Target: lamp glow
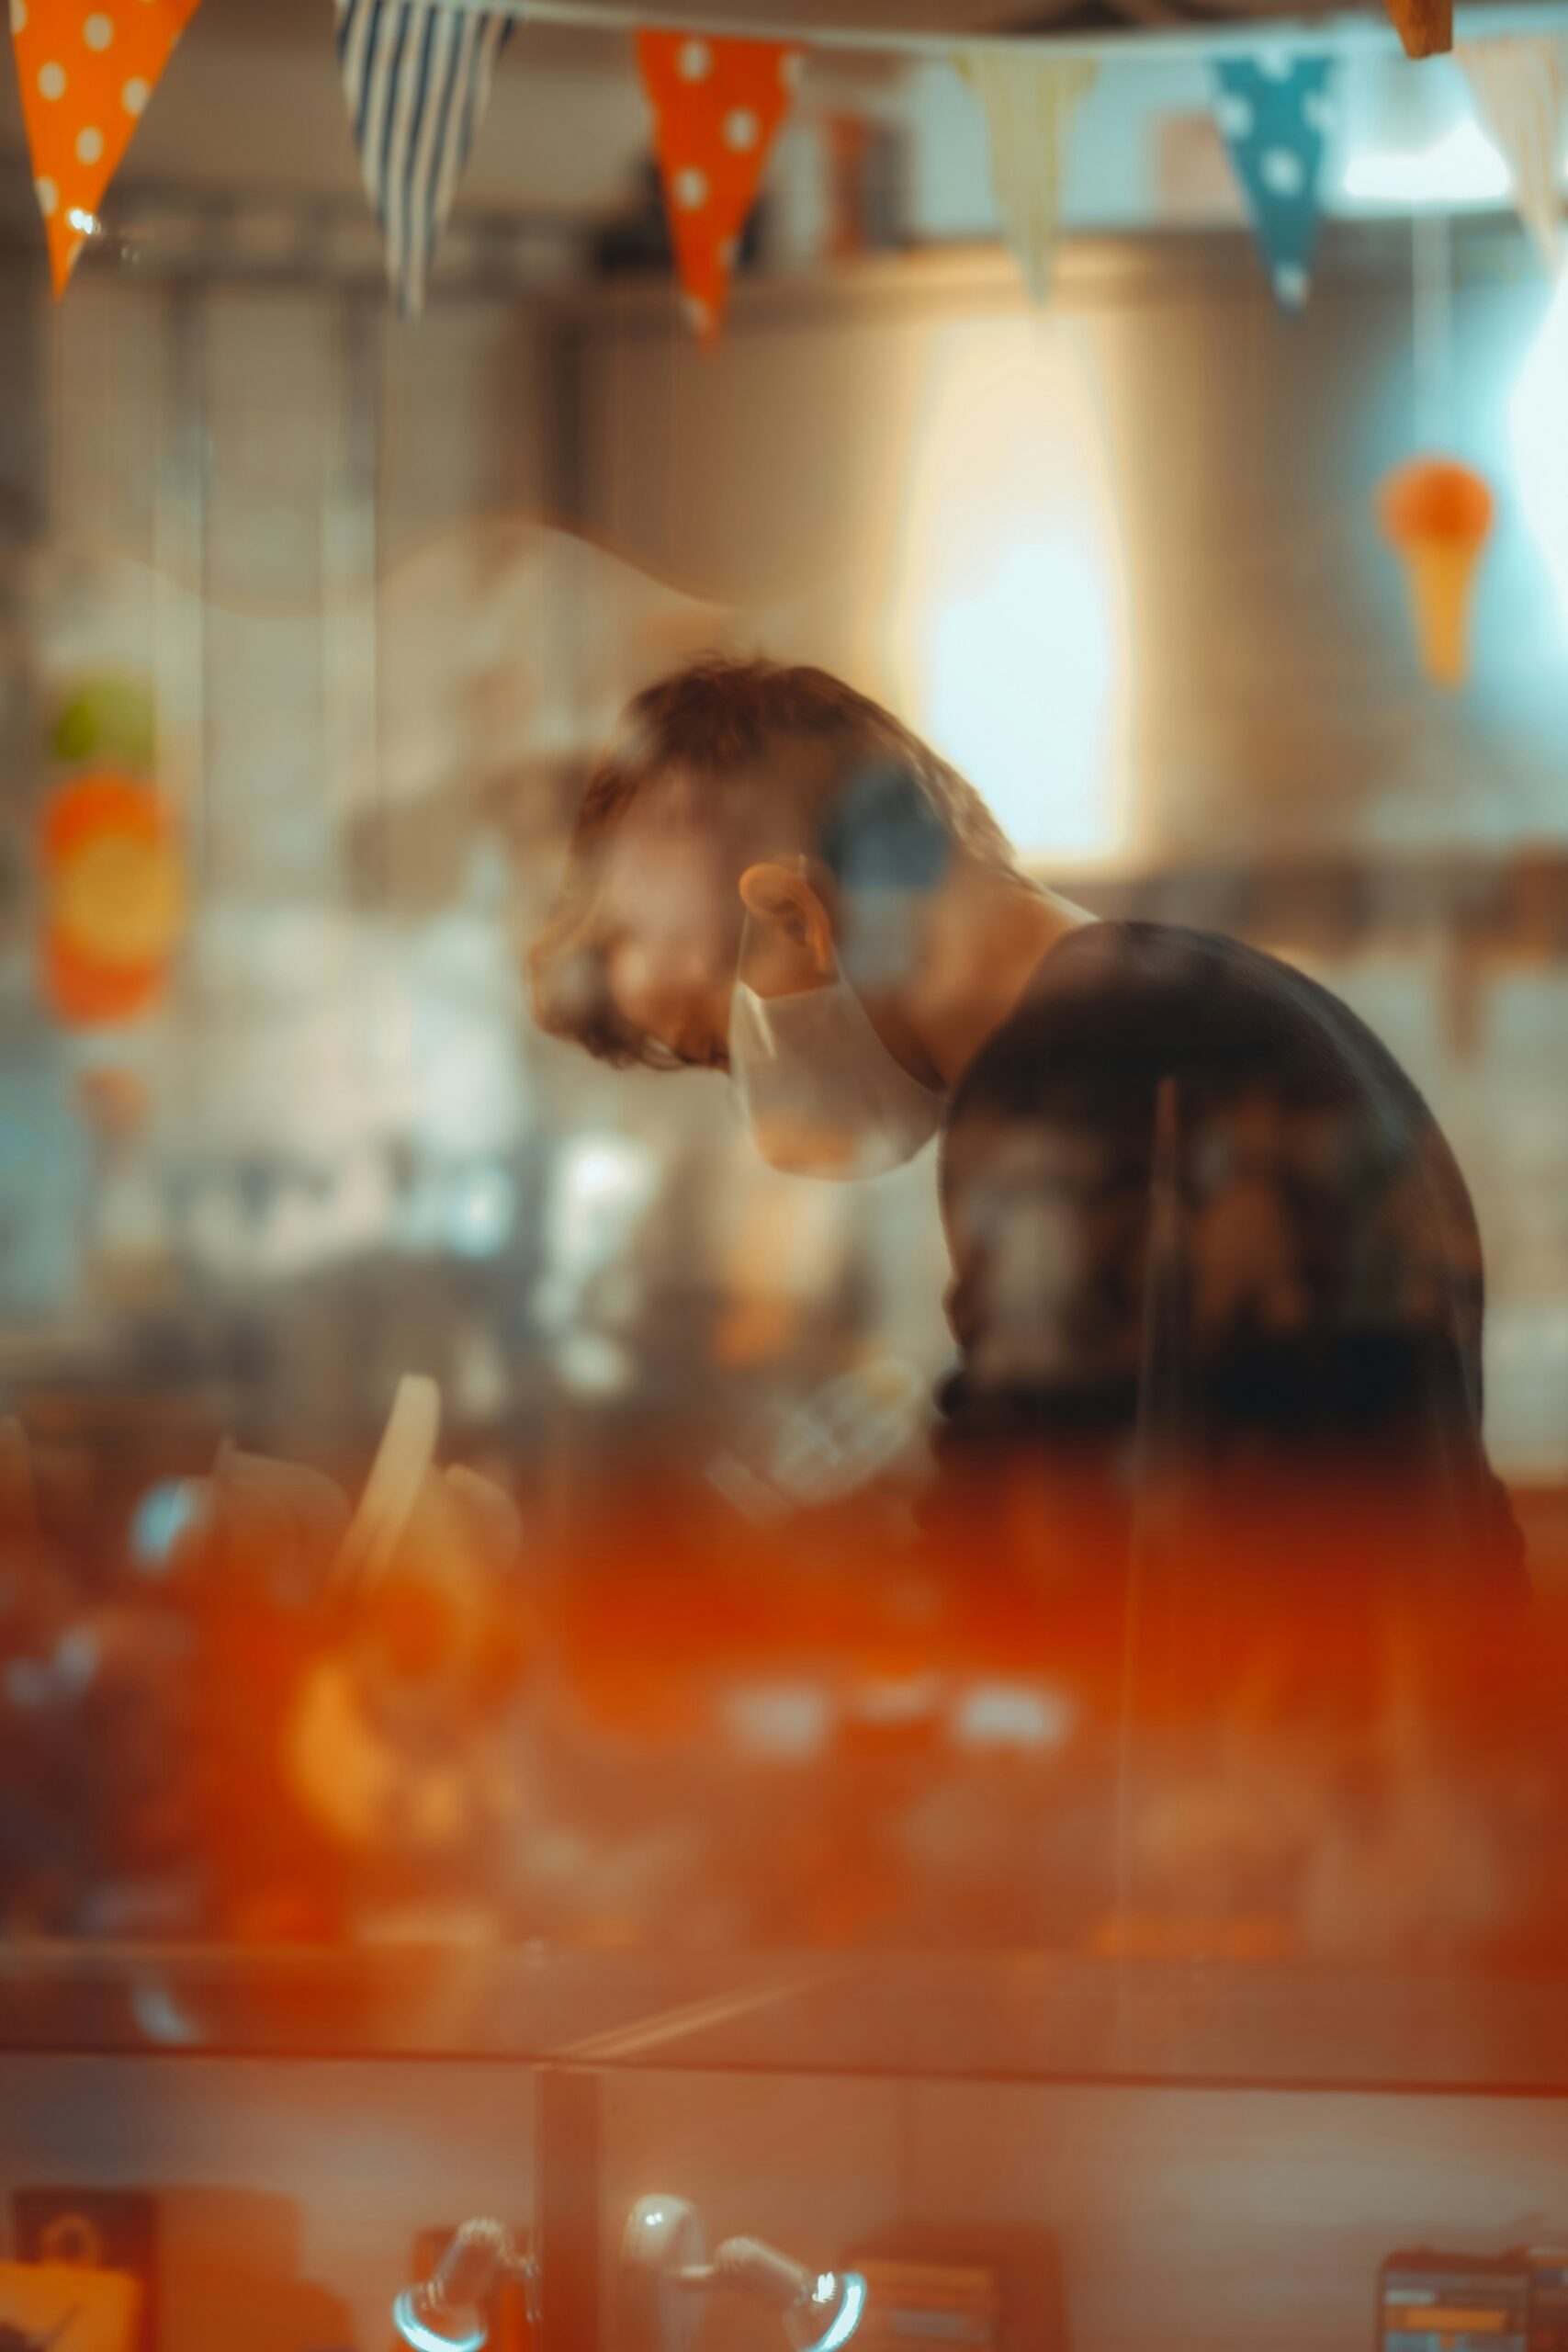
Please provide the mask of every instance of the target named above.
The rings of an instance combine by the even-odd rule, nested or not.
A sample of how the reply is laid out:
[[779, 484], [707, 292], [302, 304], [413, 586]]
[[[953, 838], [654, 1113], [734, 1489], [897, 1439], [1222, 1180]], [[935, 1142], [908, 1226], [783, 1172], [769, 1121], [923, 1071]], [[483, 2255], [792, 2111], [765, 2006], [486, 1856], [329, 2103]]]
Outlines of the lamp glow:
[[1343, 197], [1353, 202], [1396, 209], [1499, 204], [1507, 200], [1511, 185], [1508, 168], [1500, 152], [1473, 119], [1461, 122], [1424, 146], [1411, 149], [1371, 149], [1348, 155], [1341, 184]]
[[931, 358], [919, 423], [918, 468], [908, 482], [890, 636], [897, 667], [897, 692], [934, 745], [976, 785], [1020, 850], [1043, 859], [1099, 860], [1122, 849], [1127, 829], [1129, 636], [1122, 528], [1111, 490], [1103, 400], [1090, 351], [1072, 328], [1032, 318], [992, 322], [984, 334], [944, 334]]
[[1568, 620], [1568, 435], [1564, 432], [1564, 418], [1568, 416], [1568, 275], [1563, 275], [1554, 293], [1544, 323], [1521, 372], [1510, 409], [1510, 425], [1513, 458], [1524, 513], [1540, 543]]
[[1082, 537], [1067, 530], [1005, 547], [970, 594], [953, 596], [931, 618], [929, 725], [979, 786], [1010, 833], [1025, 846], [1044, 842], [1059, 855], [1091, 855], [1108, 847], [1103, 788], [1107, 715], [1112, 683], [1112, 631], [1102, 570]]

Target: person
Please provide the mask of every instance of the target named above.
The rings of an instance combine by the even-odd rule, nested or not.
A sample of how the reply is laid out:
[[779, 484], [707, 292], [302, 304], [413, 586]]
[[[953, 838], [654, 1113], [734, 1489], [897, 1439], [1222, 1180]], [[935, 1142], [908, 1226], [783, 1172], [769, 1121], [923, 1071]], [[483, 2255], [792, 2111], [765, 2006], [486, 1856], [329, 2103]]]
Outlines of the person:
[[543, 1029], [615, 1064], [727, 1071], [766, 1159], [799, 1173], [860, 1179], [892, 1168], [937, 1136], [958, 1369], [943, 1389], [939, 1483], [962, 1514], [1025, 1464], [1036, 1521], [1072, 1530], [1075, 1555], [1143, 1544], [1199, 1498], [1218, 1498], [1249, 1559], [1319, 1576], [1337, 1543], [1331, 1513], [1359, 1530], [1359, 1572], [1517, 1600], [1528, 1591], [1517, 1528], [1483, 1442], [1483, 1269], [1475, 1216], [1455, 1159], [1416, 1086], [1368, 1027], [1328, 990], [1281, 961], [1226, 937], [1151, 922], [1102, 922], [1029, 876], [975, 788], [887, 710], [819, 669], [715, 656], [694, 662], [637, 695], [582, 796], [558, 897], [527, 958], [535, 1017]]

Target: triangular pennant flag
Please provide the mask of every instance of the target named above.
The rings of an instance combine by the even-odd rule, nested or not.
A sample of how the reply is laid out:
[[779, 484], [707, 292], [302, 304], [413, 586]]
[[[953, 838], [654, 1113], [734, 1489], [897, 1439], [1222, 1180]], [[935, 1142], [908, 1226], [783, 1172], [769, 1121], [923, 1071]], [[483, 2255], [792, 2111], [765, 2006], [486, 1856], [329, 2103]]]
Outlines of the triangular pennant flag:
[[337, 40], [348, 108], [367, 188], [382, 230], [389, 277], [405, 317], [420, 316], [439, 234], [446, 223], [488, 98], [496, 62], [513, 28], [511, 17], [471, 6], [446, 6], [434, 0], [337, 0]]
[[9, 0], [14, 49], [38, 199], [45, 220], [55, 295], [62, 294], [83, 243], [96, 227], [97, 209], [181, 33], [200, 0]]
[[1318, 187], [1326, 141], [1334, 127], [1331, 61], [1324, 57], [1292, 57], [1283, 52], [1266, 52], [1260, 61], [1229, 61], [1218, 65], [1215, 114], [1253, 222], [1255, 233], [1277, 300], [1286, 310], [1300, 311], [1307, 300], [1319, 221]]
[[637, 60], [654, 122], [655, 142], [679, 274], [692, 322], [705, 341], [716, 339], [739, 236], [751, 211], [773, 138], [790, 106], [802, 62], [799, 50], [787, 44], [646, 30], [637, 33]]
[[1469, 80], [1482, 124], [1502, 152], [1511, 172], [1515, 205], [1550, 274], [1555, 277], [1562, 263], [1562, 172], [1567, 109], [1562, 45], [1551, 35], [1498, 36], [1460, 47], [1456, 54]]
[[1097, 77], [1097, 66], [1082, 58], [1025, 57], [994, 49], [961, 54], [957, 65], [975, 91], [987, 121], [992, 183], [1006, 237], [1036, 302], [1045, 301], [1059, 224], [1065, 161], [1073, 115]]

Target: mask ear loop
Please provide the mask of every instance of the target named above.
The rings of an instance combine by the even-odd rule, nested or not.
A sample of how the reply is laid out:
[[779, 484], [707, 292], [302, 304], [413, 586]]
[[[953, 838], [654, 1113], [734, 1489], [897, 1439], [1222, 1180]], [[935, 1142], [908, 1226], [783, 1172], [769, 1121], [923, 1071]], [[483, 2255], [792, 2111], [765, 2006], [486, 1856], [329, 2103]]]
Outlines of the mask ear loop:
[[736, 987], [745, 988], [764, 1003], [768, 1001], [767, 992], [755, 986], [756, 978], [762, 977], [759, 967], [762, 960], [759, 951], [764, 936], [758, 918], [749, 907], [744, 909], [736, 965]]
[[771, 1057], [774, 1050], [767, 1008], [782, 992], [756, 986], [757, 979], [766, 978], [765, 966], [766, 933], [759, 918], [746, 907], [738, 947], [728, 1043], [731, 1096], [738, 1114], [744, 1125], [748, 1115], [743, 1084], [736, 1084], [738, 1057], [734, 1045], [738, 1007], [741, 990], [745, 990], [761, 1009], [761, 1018], [748, 1024], [754, 1055], [759, 1044]]
[[[759, 943], [766, 941], [761, 921], [749, 907], [745, 907], [736, 962], [736, 984], [746, 987], [764, 1005], [776, 998], [810, 992], [799, 989], [758, 988], [748, 968], [749, 957], [755, 956]], [[827, 989], [843, 977], [837, 946], [829, 930], [830, 965], [817, 985]], [[812, 888], [809, 858], [804, 852], [795, 854], [792, 863], [801, 880]]]

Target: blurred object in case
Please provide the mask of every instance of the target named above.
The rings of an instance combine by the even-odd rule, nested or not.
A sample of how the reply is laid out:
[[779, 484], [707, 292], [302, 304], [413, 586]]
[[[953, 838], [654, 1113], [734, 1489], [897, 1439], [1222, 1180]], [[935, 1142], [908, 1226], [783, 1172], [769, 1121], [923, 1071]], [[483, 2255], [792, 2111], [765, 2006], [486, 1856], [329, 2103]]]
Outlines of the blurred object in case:
[[1523, 2251], [1514, 2250], [1496, 2256], [1457, 2254], [1425, 2248], [1391, 2254], [1381, 2267], [1378, 2284], [1380, 2352], [1473, 2352], [1483, 2344], [1486, 2352], [1526, 2352], [1530, 2340], [1531, 2263]]
[[[535, 2336], [526, 2282], [519, 2278], [501, 2278], [483, 2312], [487, 2333], [487, 2352], [532, 2352]], [[422, 2284], [431, 2279], [454, 2240], [455, 2228], [422, 2230], [415, 2242], [412, 2277]], [[390, 2340], [392, 2352], [407, 2352], [401, 2339], [394, 2334]], [[520, 2244], [529, 2233], [520, 2229], [516, 2233]]]
[[1529, 2312], [1529, 2352], [1568, 2352], [1568, 2245], [1530, 2247], [1528, 2256], [1530, 2276]]
[[48, 2341], [49, 2327], [77, 2312], [68, 2338], [72, 2352], [153, 2352], [157, 2342], [156, 2282], [156, 2209], [154, 2198], [142, 2192], [46, 2187], [17, 2190], [12, 2197], [13, 2245], [19, 2260], [0, 2269], [0, 2321], [30, 2326]]
[[953, 2227], [944, 2224], [910, 2222], [878, 2233], [845, 2256], [845, 2267], [858, 2270], [867, 2282], [866, 2314], [853, 2340], [870, 2352], [904, 2352], [946, 2346], [979, 2348], [979, 2352], [1067, 2352], [1065, 2310], [1056, 2247], [1047, 2233], [1000, 2226]]
[[986, 2352], [996, 2352], [1002, 2343], [999, 2285], [993, 2273], [987, 2268], [886, 2259], [865, 2262], [862, 2270], [867, 2285], [867, 2312], [862, 2333], [869, 2352], [895, 2352], [895, 2347], [949, 2345], [986, 2348]]
[[58, 2343], [63, 2352], [67, 2338], [73, 2352], [145, 2352], [138, 2324], [143, 2295], [139, 2282], [126, 2274], [62, 2262], [28, 2264], [0, 2262], [0, 2346], [7, 2352], [47, 2352]]

